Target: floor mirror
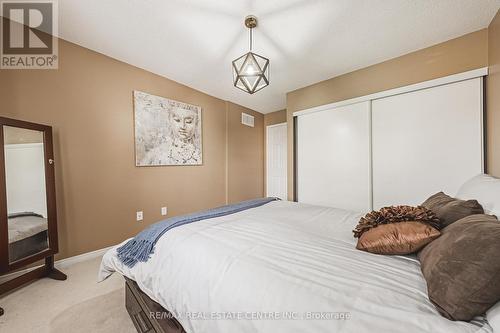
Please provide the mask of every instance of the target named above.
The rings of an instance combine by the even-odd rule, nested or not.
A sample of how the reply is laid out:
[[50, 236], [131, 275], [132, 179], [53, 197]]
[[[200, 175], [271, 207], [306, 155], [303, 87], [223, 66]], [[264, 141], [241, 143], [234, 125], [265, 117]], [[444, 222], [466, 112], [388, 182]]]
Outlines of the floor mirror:
[[[65, 280], [67, 276], [54, 267], [54, 256], [58, 251], [57, 217], [56, 206], [55, 179], [52, 134], [52, 127], [24, 121], [0, 117], [0, 144], [3, 148], [0, 152], [0, 275], [11, 278], [0, 284], [0, 295], [15, 289], [37, 278], [47, 277], [59, 280]], [[43, 262], [37, 267], [36, 262]], [[0, 307], [0, 315], [4, 313]]]

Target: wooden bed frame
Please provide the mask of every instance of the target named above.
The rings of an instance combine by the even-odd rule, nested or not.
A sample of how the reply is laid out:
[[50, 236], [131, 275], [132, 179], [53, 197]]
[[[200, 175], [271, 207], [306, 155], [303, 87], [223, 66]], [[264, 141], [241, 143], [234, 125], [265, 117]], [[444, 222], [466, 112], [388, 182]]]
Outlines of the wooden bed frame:
[[173, 316], [168, 310], [164, 309], [161, 305], [154, 301], [141, 291], [136, 282], [126, 277], [125, 278], [125, 306], [133, 322], [135, 327], [139, 333], [186, 333], [182, 326]]

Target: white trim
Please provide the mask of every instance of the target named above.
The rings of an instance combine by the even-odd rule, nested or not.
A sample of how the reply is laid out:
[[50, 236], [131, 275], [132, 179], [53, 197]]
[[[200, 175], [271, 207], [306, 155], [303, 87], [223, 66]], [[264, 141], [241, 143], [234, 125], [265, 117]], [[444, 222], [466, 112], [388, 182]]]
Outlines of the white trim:
[[373, 210], [374, 197], [373, 192], [374, 194], [373, 185], [373, 124], [372, 100], [371, 102], [371, 99], [368, 103], [369, 113], [369, 164], [369, 206], [370, 210]]
[[484, 139], [486, 126], [484, 112], [485, 114], [484, 101], [484, 80], [480, 80], [480, 122], [481, 144], [481, 170], [483, 174], [485, 171], [485, 144]]
[[[54, 265], [56, 268], [63, 269], [67, 268], [72, 265], [99, 257], [114, 246], [109, 247], [93, 251], [70, 257], [56, 261]], [[16, 272], [10, 273], [0, 276], [0, 284], [10, 280], [26, 273], [35, 269], [44, 266], [42, 265], [28, 268]]]
[[[226, 102], [225, 123], [225, 174], [224, 172], [225, 180], [225, 204], [228, 205], [229, 203], [229, 129], [229, 111], [228, 102]], [[203, 134], [203, 130], [202, 128], [202, 132]]]
[[271, 125], [267, 125], [266, 128], [278, 127], [280, 126], [287, 125], [287, 122], [282, 122], [284, 123], [280, 123]]
[[59, 268], [66, 268], [70, 266], [75, 264], [93, 259], [98, 257], [102, 255], [114, 246], [104, 248], [74, 256], [59, 260], [55, 262], [55, 266]]
[[292, 116], [300, 116], [311, 113], [328, 110], [340, 107], [372, 100], [380, 99], [386, 97], [434, 87], [480, 77], [488, 75], [488, 67], [481, 68], [465, 72], [447, 76], [440, 78], [422, 82], [397, 88], [359, 97], [315, 107], [294, 112]]

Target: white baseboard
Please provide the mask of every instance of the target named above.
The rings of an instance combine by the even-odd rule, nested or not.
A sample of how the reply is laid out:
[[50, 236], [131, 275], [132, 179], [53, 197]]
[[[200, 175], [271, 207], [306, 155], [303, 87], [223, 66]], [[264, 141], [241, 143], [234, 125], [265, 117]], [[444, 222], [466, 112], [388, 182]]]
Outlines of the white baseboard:
[[[93, 251], [55, 261], [54, 266], [59, 269], [64, 269], [70, 266], [75, 264], [93, 259], [103, 255], [107, 251], [114, 246], [109, 247]], [[43, 266], [44, 265], [40, 265], [21, 270], [16, 272], [10, 273], [0, 276], [0, 284], [10, 280], [26, 273], [30, 271]]]
[[105, 248], [96, 250], [91, 252], [84, 253], [76, 256], [70, 257], [56, 261], [54, 265], [55, 267], [60, 268], [67, 268], [67, 267], [77, 263], [82, 262], [96, 258], [103, 255], [106, 252], [111, 248], [114, 246], [110, 246]]

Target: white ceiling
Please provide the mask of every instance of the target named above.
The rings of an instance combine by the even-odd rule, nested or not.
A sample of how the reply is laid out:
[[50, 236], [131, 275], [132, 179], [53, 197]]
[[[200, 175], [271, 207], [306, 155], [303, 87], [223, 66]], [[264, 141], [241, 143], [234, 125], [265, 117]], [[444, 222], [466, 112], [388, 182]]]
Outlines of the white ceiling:
[[[217, 97], [266, 113], [285, 108], [287, 92], [348, 72], [487, 27], [500, 6], [500, 0], [202, 0], [59, 0], [59, 34], [62, 38], [128, 63], [166, 77]], [[254, 31], [254, 51], [271, 59], [270, 85], [253, 96], [232, 87], [231, 60], [248, 51], [248, 32], [242, 23], [247, 14], [257, 15], [260, 24]]]

